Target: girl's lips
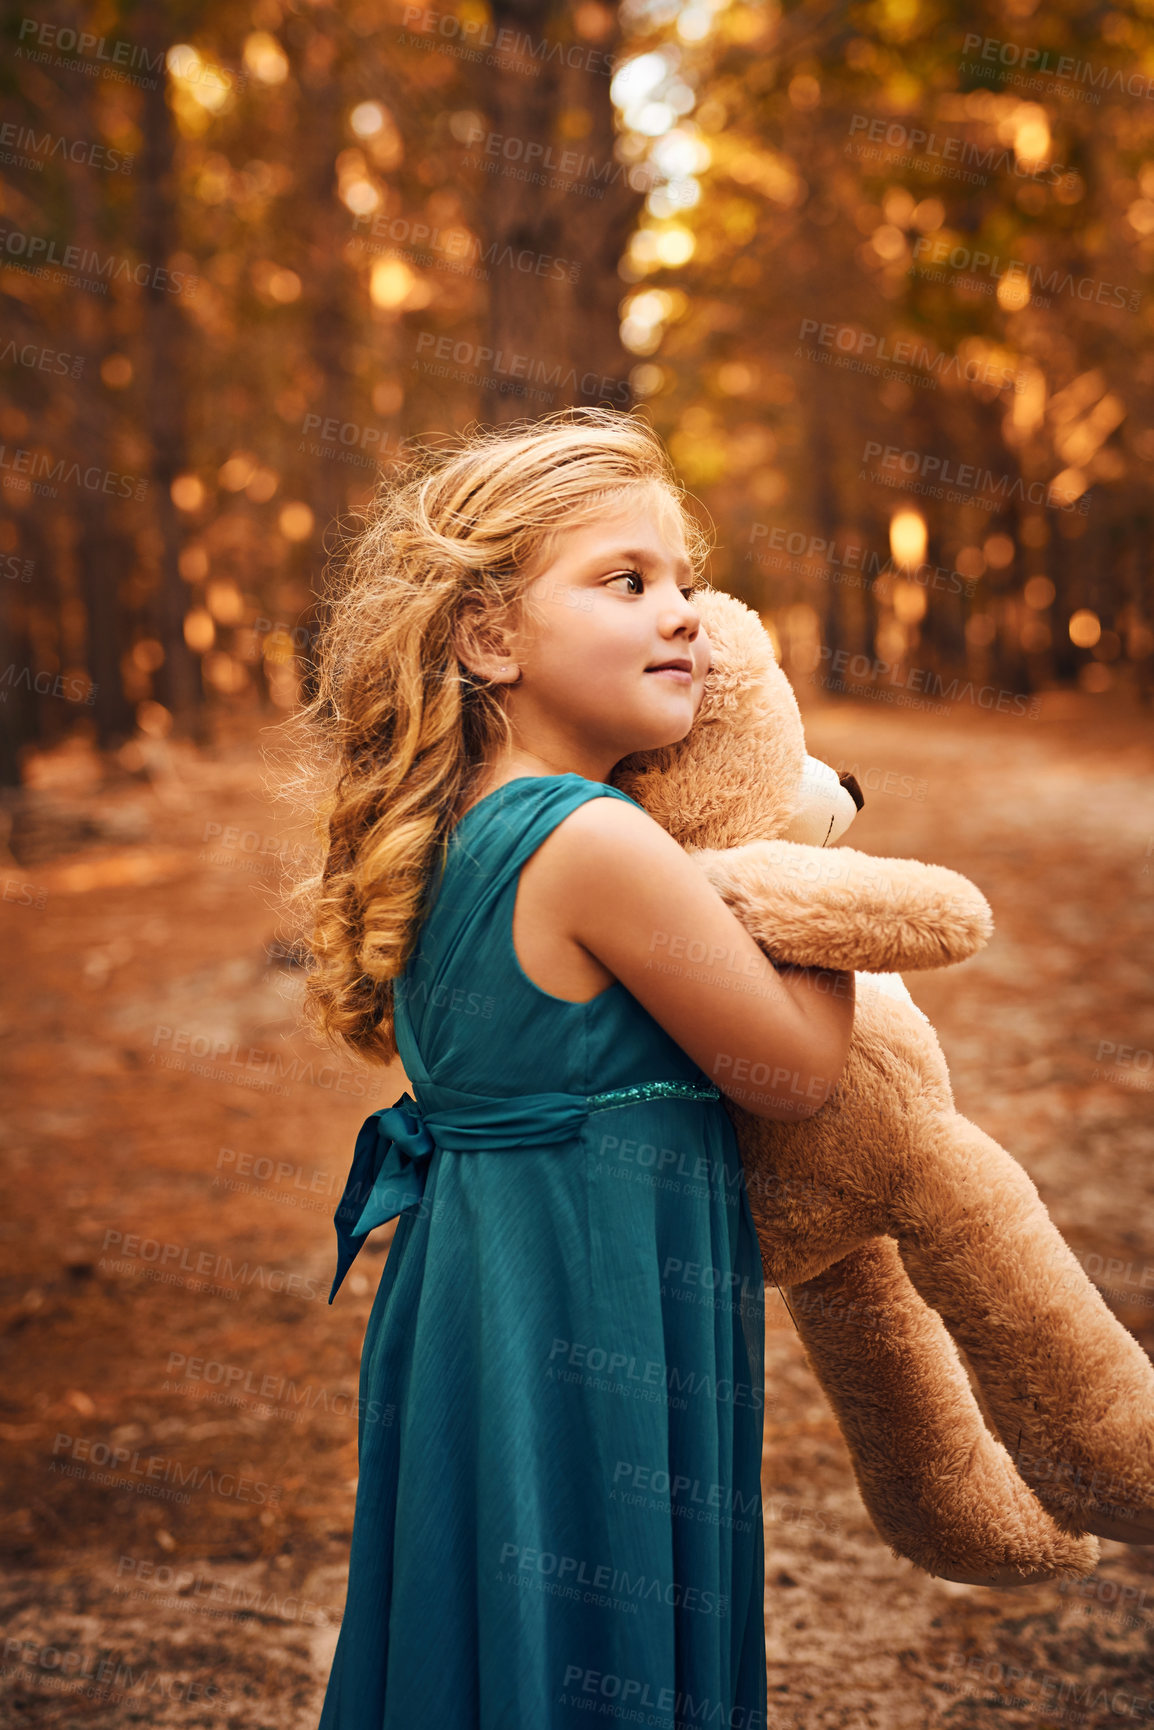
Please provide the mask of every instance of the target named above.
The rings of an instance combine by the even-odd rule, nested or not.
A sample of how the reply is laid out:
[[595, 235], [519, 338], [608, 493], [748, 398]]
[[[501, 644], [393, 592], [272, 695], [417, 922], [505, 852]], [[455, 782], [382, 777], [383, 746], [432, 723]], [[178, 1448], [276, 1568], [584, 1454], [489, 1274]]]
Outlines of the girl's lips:
[[677, 668], [653, 668], [646, 671], [654, 676], [664, 677], [686, 685], [692, 685], [693, 675], [689, 671]]

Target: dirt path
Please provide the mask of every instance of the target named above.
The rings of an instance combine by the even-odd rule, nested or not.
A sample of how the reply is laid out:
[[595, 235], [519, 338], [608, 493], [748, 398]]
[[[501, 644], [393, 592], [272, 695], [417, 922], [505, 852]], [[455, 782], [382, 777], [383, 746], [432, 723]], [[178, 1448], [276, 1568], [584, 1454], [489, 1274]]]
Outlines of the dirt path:
[[[206, 757], [173, 756], [154, 776], [98, 792], [83, 755], [55, 762], [3, 876], [4, 1043], [20, 1092], [5, 1112], [0, 1443], [5, 1464], [3, 1722], [12, 1724], [314, 1727], [341, 1611], [356, 1469], [354, 1397], [360, 1342], [381, 1263], [367, 1252], [331, 1309], [332, 1214], [362, 1117], [403, 1090], [405, 1078], [335, 1062], [293, 1030], [299, 976], [285, 958], [275, 896], [283, 834], [264, 800], [250, 739]], [[1046, 697], [1040, 721], [969, 712], [925, 722], [861, 705], [808, 712], [810, 750], [859, 777], [868, 801], [848, 840], [870, 851], [932, 859], [968, 873], [991, 899], [998, 931], [990, 949], [963, 967], [906, 981], [939, 1030], [961, 1110], [1002, 1141], [1033, 1174], [1054, 1217], [1127, 1326], [1154, 1348], [1151, 941], [1154, 883], [1153, 742], [1141, 716], [1104, 713], [1090, 699]], [[935, 1582], [891, 1557], [866, 1520], [842, 1445], [779, 1300], [767, 1302], [766, 1540], [770, 1723], [775, 1730], [1082, 1725], [1149, 1721], [1154, 1693], [1154, 1552], [1108, 1543], [1086, 1596], [1045, 1586], [1009, 1595]]]

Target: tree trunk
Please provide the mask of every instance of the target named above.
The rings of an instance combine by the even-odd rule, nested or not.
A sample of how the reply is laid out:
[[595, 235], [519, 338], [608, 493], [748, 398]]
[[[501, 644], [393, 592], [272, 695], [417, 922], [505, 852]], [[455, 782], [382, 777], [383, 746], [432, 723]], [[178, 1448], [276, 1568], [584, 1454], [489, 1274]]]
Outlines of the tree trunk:
[[[174, 479], [186, 466], [186, 324], [178, 296], [165, 287], [167, 267], [177, 243], [176, 213], [178, 202], [174, 163], [173, 121], [167, 102], [167, 86], [163, 72], [144, 89], [141, 118], [144, 141], [138, 166], [140, 188], [139, 254], [148, 267], [147, 286], [142, 289], [142, 341], [147, 358], [144, 396], [152, 453], [150, 496], [160, 544], [160, 587], [157, 605], [158, 633], [166, 655], [157, 684], [180, 729], [199, 734], [203, 725], [203, 693], [198, 659], [185, 643], [183, 628], [188, 593], [178, 568], [183, 531], [171, 490]], [[142, 41], [152, 61], [172, 38], [163, 8], [144, 7], [138, 15]]]
[[[302, 121], [296, 168], [302, 209], [309, 214], [309, 250], [303, 273], [308, 301], [308, 352], [323, 380], [319, 401], [310, 402], [310, 411], [340, 426], [354, 419], [352, 347], [357, 331], [349, 304], [351, 275], [346, 258], [349, 214], [337, 196], [336, 158], [347, 142], [343, 128], [346, 94], [335, 64], [337, 42], [320, 12], [313, 14], [308, 35], [301, 33], [295, 40], [309, 43], [308, 53], [298, 56], [295, 68], [307, 114]], [[299, 549], [304, 579], [313, 598], [298, 622], [314, 643], [320, 620], [319, 604], [327, 562], [337, 551], [350, 481], [374, 477], [340, 460], [346, 449], [337, 443], [312, 459], [306, 496], [316, 518], [312, 538]], [[310, 653], [302, 657], [303, 697], [314, 694]]]
[[[99, 490], [81, 487], [73, 512], [75, 577], [85, 614], [84, 660], [94, 688], [92, 713], [98, 745], [105, 748], [119, 744], [134, 731], [134, 711], [124, 692], [120, 661], [129, 644], [130, 631], [121, 597], [121, 585], [130, 572], [135, 555], [134, 538], [125, 530], [125, 513], [142, 509]], [[111, 393], [101, 377], [102, 364], [116, 344], [113, 299], [75, 289], [72, 336], [86, 363], [81, 380], [76, 383], [72, 443], [75, 460], [105, 471], [119, 469]], [[67, 164], [75, 243], [102, 253], [109, 249], [109, 237], [101, 228], [100, 190], [88, 165]], [[74, 130], [87, 139], [98, 137], [90, 79], [80, 79], [71, 95], [67, 115], [60, 113], [61, 131]], [[57, 582], [63, 599], [62, 572]]]
[[[812, 393], [813, 413], [810, 425], [810, 445], [813, 455], [812, 511], [818, 535], [830, 545], [835, 545], [840, 516], [833, 470], [834, 457], [828, 433], [829, 408], [825, 400], [824, 379], [819, 378]], [[846, 621], [843, 616], [844, 586], [832, 580], [825, 581], [820, 610], [822, 645], [829, 649], [831, 657], [847, 645]]]
[[[619, 45], [620, 29], [615, 10], [611, 32], [591, 43], [574, 34], [572, 10], [552, 0], [494, 0], [491, 32], [509, 31], [524, 44], [476, 75], [474, 99], [486, 118], [491, 151], [482, 139], [472, 148], [498, 171], [484, 174], [474, 196], [488, 275], [487, 323], [482, 340], [497, 356], [482, 396], [480, 419], [495, 425], [583, 402], [627, 409], [633, 400], [627, 377], [633, 362], [620, 343], [618, 305], [625, 288], [616, 268], [645, 198], [630, 182], [629, 166], [616, 160], [614, 115], [605, 68]], [[501, 391], [498, 371], [515, 363], [519, 372], [542, 396]], [[551, 47], [572, 42], [578, 47], [571, 67]], [[545, 184], [516, 178], [528, 158]], [[530, 46], [538, 48], [536, 73], [526, 70]]]

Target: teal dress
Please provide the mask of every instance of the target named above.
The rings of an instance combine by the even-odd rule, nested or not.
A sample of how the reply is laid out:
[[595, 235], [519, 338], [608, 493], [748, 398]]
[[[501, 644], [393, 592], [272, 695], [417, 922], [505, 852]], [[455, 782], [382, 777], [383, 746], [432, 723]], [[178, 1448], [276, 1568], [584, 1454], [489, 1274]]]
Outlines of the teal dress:
[[359, 1472], [345, 1609], [319, 1730], [570, 1730], [596, 1719], [675, 1730], [767, 1723], [761, 1482], [765, 1284], [734, 1132], [716, 1087], [619, 981], [583, 1004], [561, 1000], [530, 982], [513, 949], [512, 920], [520, 868], [559, 822], [587, 799], [626, 794], [571, 773], [510, 781], [471, 807], [450, 834], [444, 869], [395, 997], [396, 1043], [413, 1091], [363, 1125], [337, 1220], [339, 1252], [334, 1294], [369, 1231], [398, 1218], [367, 1328], [360, 1371]]

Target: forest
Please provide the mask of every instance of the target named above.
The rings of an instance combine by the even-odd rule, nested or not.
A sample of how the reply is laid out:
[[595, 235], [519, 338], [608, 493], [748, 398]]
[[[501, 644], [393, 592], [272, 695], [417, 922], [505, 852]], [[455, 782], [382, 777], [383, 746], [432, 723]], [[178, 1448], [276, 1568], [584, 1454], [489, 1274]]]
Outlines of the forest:
[[[948, 1058], [956, 1107], [1021, 1161], [1088, 1279], [1148, 1353], [1154, 1348], [1151, 947], [1154, 930], [1154, 496], [1154, 0], [433, 0], [22, 0], [0, 20], [0, 1017], [6, 1059], [0, 1119], [1, 1718], [16, 1725], [314, 1730], [343, 1612], [357, 1474], [359, 1352], [392, 1233], [375, 1232], [331, 1309], [335, 1209], [363, 1114], [396, 1100], [407, 1078], [320, 1048], [302, 1026], [303, 948], [285, 893], [317, 839], [279, 800], [277, 742], [312, 692], [326, 600], [363, 513], [412, 446], [589, 403], [642, 415], [660, 432], [712, 547], [706, 576], [760, 614], [799, 700], [809, 751], [865, 793], [847, 846], [959, 870], [989, 898], [995, 935], [970, 961], [906, 975]], [[889, 1550], [868, 1518], [842, 1437], [781, 1294], [767, 1287], [763, 1495], [769, 1730], [1093, 1730], [1145, 1718], [1154, 1692], [1154, 1550], [1106, 1540], [1094, 1575], [1001, 1592], [932, 1577]]]
[[291, 709], [308, 677], [325, 574], [403, 442], [471, 421], [504, 422], [578, 401], [647, 409], [717, 537], [710, 577], [768, 617], [790, 672], [832, 693], [1032, 711], [1028, 699], [1062, 688], [1151, 695], [1150, 465], [1154, 460], [1154, 16], [1148, 8], [962, 7], [933, 0], [779, 6], [657, 0], [429, 7], [256, 3], [55, 8], [4, 22], [0, 523], [1, 777], [18, 786], [22, 752], [76, 733], [137, 760], [141, 742], [175, 733], [203, 741], [229, 716]]

